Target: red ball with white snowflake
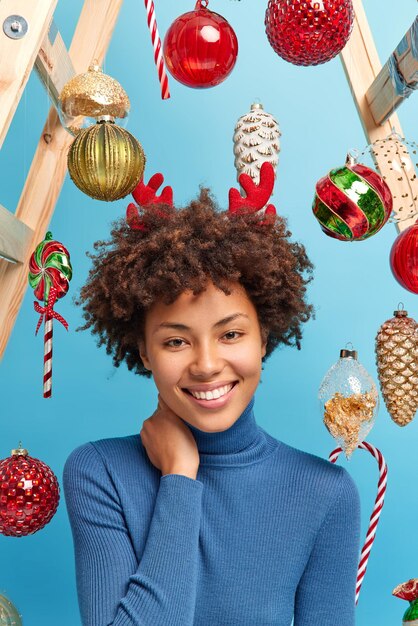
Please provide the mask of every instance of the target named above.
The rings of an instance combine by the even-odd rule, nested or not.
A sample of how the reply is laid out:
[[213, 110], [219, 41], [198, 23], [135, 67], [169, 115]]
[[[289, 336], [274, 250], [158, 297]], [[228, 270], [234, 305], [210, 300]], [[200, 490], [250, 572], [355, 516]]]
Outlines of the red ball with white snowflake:
[[352, 0], [269, 0], [265, 16], [266, 33], [270, 44], [278, 55], [288, 62], [301, 66], [315, 65], [327, 62], [337, 55], [344, 48], [351, 34], [354, 18], [354, 12]]
[[43, 528], [53, 517], [58, 507], [59, 499], [59, 486], [57, 478], [48, 465], [38, 459], [30, 457], [27, 450], [20, 447], [12, 451], [12, 456], [0, 461], [0, 534], [18, 537], [32, 534]]

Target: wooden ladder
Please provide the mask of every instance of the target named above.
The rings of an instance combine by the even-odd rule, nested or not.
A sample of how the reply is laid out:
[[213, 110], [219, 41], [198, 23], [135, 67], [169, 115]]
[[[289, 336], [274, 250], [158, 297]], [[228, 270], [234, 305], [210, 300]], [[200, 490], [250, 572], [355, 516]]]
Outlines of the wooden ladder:
[[[69, 51], [68, 52], [52, 19], [57, 0], [0, 0], [0, 30], [4, 24], [9, 28], [11, 37], [0, 31], [0, 90], [0, 149], [6, 135], [29, 76], [34, 65], [53, 102], [43, 130], [15, 214], [0, 205], [0, 359], [4, 352], [27, 288], [28, 262], [31, 254], [38, 243], [43, 240], [54, 211], [67, 172], [67, 153], [73, 138], [60, 123], [56, 107], [62, 87], [73, 75], [86, 71], [93, 60], [102, 65], [123, 0], [85, 0]], [[387, 137], [393, 129], [402, 136], [402, 131], [398, 117], [392, 110], [386, 110], [383, 119], [381, 114], [383, 94], [382, 68], [361, 0], [353, 0], [356, 15], [353, 32], [349, 42], [340, 55], [352, 92], [368, 143]], [[395, 195], [399, 196], [406, 191], [386, 161], [376, 156], [376, 163]], [[418, 196], [418, 180], [410, 182], [408, 193]], [[405, 229], [416, 220], [412, 219], [397, 223], [398, 232]], [[25, 20], [29, 27], [25, 35], [19, 38], [12, 37], [23, 33]]]

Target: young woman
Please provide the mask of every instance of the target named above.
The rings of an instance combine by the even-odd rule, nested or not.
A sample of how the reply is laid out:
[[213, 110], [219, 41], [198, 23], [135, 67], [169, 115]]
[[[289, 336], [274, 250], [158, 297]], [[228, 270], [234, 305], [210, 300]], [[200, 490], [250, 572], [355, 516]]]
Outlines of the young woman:
[[[345, 469], [272, 438], [255, 420], [254, 398], [264, 362], [279, 344], [300, 344], [302, 323], [308, 320], [313, 310], [304, 300], [312, 268], [302, 245], [290, 242], [284, 219], [276, 215], [272, 207], [257, 212], [252, 198], [262, 189], [270, 169], [264, 165], [259, 189], [244, 180], [249, 198], [235, 202], [229, 212], [220, 212], [205, 188], [198, 199], [182, 210], [173, 210], [167, 190], [158, 198], [153, 192], [160, 181], [152, 181], [137, 197], [147, 208], [140, 217], [131, 207], [129, 225], [123, 219], [114, 226], [109, 242], [97, 242], [92, 270], [80, 296], [86, 323], [118, 365], [123, 361], [139, 375], [153, 378], [159, 393], [157, 410], [143, 424], [139, 434], [85, 443], [71, 453], [64, 468], [64, 490], [74, 540], [79, 604], [83, 626], [290, 626], [293, 618], [296, 626], [353, 626], [355, 622], [355, 587], [359, 550], [359, 500], [357, 488]], [[271, 407], [278, 420], [286, 419], [281, 407]]]

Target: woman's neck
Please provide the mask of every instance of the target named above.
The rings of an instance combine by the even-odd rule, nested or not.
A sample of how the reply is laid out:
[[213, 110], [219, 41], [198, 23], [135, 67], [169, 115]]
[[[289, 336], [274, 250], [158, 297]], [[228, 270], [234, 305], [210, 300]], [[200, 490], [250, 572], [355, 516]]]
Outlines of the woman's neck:
[[249, 403], [237, 420], [227, 430], [216, 432], [205, 432], [186, 422], [196, 441], [200, 456], [200, 465], [246, 465], [260, 460], [271, 451], [272, 442], [266, 438], [266, 434], [256, 423], [253, 409], [255, 400], [254, 395]]

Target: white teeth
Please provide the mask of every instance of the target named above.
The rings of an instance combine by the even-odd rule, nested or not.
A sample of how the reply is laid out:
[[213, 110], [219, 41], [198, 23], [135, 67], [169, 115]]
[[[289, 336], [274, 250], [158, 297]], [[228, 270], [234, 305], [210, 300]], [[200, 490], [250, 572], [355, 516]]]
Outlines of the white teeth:
[[234, 384], [230, 384], [223, 387], [218, 388], [214, 390], [206, 392], [195, 392], [189, 391], [193, 396], [198, 399], [210, 400], [219, 398], [228, 393], [232, 388]]

